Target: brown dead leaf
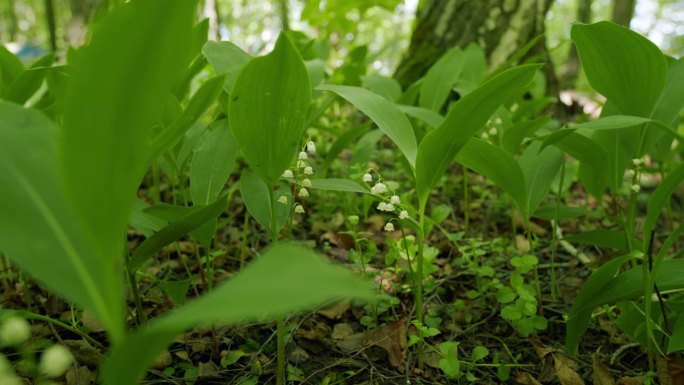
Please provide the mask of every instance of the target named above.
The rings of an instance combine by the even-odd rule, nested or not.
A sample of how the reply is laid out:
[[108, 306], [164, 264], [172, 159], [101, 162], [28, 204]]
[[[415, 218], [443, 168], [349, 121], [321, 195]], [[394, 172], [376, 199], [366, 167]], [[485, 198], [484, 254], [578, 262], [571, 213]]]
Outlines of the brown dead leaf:
[[533, 336], [528, 339], [542, 363], [542, 367], [537, 376], [538, 380], [543, 383], [550, 382], [556, 378], [556, 374], [554, 368], [554, 360], [553, 353], [558, 351], [554, 348], [545, 346], [538, 337]]
[[592, 355], [592, 365], [593, 369], [592, 376], [592, 380], [594, 385], [615, 385], [615, 381], [608, 368], [601, 360], [598, 354], [596, 353]]
[[541, 383], [530, 374], [529, 373], [520, 371], [521, 372], [518, 372], [516, 377], [516, 381], [518, 384], [527, 385], [541, 385]]
[[165, 351], [159, 354], [154, 360], [151, 366], [155, 369], [163, 369], [170, 366], [172, 364], [173, 360], [172, 356], [168, 350], [165, 350]]
[[366, 345], [375, 345], [381, 347], [387, 352], [390, 363], [393, 367], [401, 370], [403, 368], [407, 353], [407, 347], [406, 328], [404, 319], [399, 320], [376, 329], [369, 331], [366, 341]]
[[554, 354], [554, 367], [559, 380], [562, 385], [584, 385], [584, 381], [582, 379], [575, 370], [576, 366], [577, 365], [575, 361], [561, 354]]
[[355, 247], [355, 241], [353, 237], [349, 234], [342, 233], [338, 233], [333, 231], [326, 231], [320, 238], [321, 241], [328, 241], [331, 245], [339, 247], [347, 250], [351, 249]]
[[219, 368], [211, 361], [207, 361], [209, 362], [200, 362], [198, 365], [198, 377], [201, 378], [214, 377], [218, 376], [219, 372]]
[[672, 356], [668, 357], [657, 357], [656, 363], [657, 365], [657, 371], [660, 382], [661, 385], [684, 385], [684, 359]]
[[349, 300], [338, 302], [319, 311], [318, 313], [323, 316], [331, 320], [338, 319], [350, 309], [351, 305], [350, 301]]
[[82, 324], [93, 332], [103, 332], [106, 330], [102, 323], [97, 319], [93, 313], [87, 311], [83, 311], [81, 319]]
[[522, 235], [519, 234], [515, 236], [514, 242], [516, 250], [517, 250], [522, 253], [526, 253], [530, 252], [531, 248], [528, 239], [526, 238]]
[[98, 366], [101, 362], [103, 360], [104, 356], [88, 342], [85, 340], [63, 340], [64, 345], [67, 346], [74, 356], [77, 362], [81, 364], [90, 366], [94, 367]]

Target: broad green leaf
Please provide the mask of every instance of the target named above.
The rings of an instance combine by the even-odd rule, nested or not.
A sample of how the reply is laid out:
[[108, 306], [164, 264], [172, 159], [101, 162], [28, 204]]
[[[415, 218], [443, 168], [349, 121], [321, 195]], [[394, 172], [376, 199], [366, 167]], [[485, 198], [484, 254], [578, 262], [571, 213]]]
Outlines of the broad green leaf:
[[369, 190], [357, 182], [348, 179], [334, 178], [329, 178], [325, 179], [312, 179], [312, 188], [322, 190], [348, 192], [369, 193]]
[[442, 358], [437, 362], [440, 368], [448, 378], [456, 379], [462, 375], [460, 366], [460, 362], [458, 358], [458, 347], [459, 343], [452, 341], [448, 341], [440, 344], [439, 347]]
[[599, 229], [571, 235], [564, 238], [569, 242], [573, 242], [595, 246], [601, 248], [610, 248], [618, 250], [627, 250], [627, 242], [624, 233], [620, 231], [616, 231], [601, 229]]
[[[240, 191], [244, 202], [249, 212], [263, 228], [271, 230], [271, 204], [275, 203], [270, 201], [269, 187], [251, 170], [246, 169], [242, 171], [240, 182]], [[275, 201], [276, 226], [278, 232], [285, 223], [289, 215], [292, 204], [292, 196], [286, 183], [281, 183], [279, 189], [275, 190], [275, 200], [284, 195], [289, 203], [284, 204]]]
[[432, 110], [426, 109], [425, 108], [406, 105], [397, 105], [397, 108], [405, 114], [418, 119], [426, 123], [430, 128], [434, 128], [440, 126], [444, 120], [444, 117], [438, 113]]
[[452, 88], [458, 79], [463, 69], [464, 61], [464, 55], [463, 50], [459, 47], [454, 47], [442, 55], [430, 68], [427, 72], [421, 86], [418, 106], [438, 112], [444, 104], [447, 99]]
[[[147, 207], [143, 209], [145, 215], [150, 216], [156, 220], [162, 220], [165, 226], [170, 223], [177, 222], [185, 217], [198, 210], [202, 209], [207, 206], [199, 205], [190, 207], [186, 206], [161, 203], [156, 205]], [[211, 244], [217, 225], [216, 218], [221, 213], [217, 213], [212, 220], [205, 220], [203, 224], [199, 224], [195, 229], [189, 231], [188, 234], [196, 240], [207, 249], [211, 248]], [[231, 195], [227, 193], [229, 200]]]
[[612, 130], [632, 127], [651, 122], [651, 119], [636, 116], [620, 115], [610, 115], [612, 116], [607, 116], [597, 119], [571, 126], [572, 129], [597, 130]]
[[401, 96], [402, 92], [401, 87], [397, 80], [393, 78], [376, 74], [368, 75], [362, 77], [363, 86], [372, 92], [381, 96], [390, 101], [396, 101]]
[[129, 223], [131, 227], [145, 236], [148, 237], [168, 224], [168, 222], [154, 216], [148, 214], [144, 211], [151, 206], [148, 203], [139, 199], [135, 201], [132, 209]]
[[[679, 116], [680, 111], [684, 108], [684, 58], [680, 58], [679, 60], [669, 59], [668, 75], [663, 92], [652, 114], [653, 119], [663, 122], [670, 127], [676, 128], [676, 122]], [[661, 132], [654, 132], [655, 130], [649, 126], [650, 131], [647, 135], [645, 147], [656, 160], [663, 160], [671, 151], [672, 138], [668, 135]]]
[[491, 79], [475, 90], [461, 98], [453, 107], [443, 123], [437, 128], [427, 133], [420, 144], [416, 161], [416, 182], [420, 206], [425, 207], [430, 192], [456, 155], [469, 139], [482, 128], [490, 117], [502, 103], [506, 102], [521, 93], [532, 79], [535, 71], [539, 69], [540, 65], [525, 65], [506, 71]]
[[667, 63], [665, 57], [655, 44], [639, 34], [616, 24], [605, 21], [589, 25], [574, 24], [571, 30], [571, 37], [576, 46], [583, 68], [592, 87], [614, 103], [622, 114], [649, 117], [661, 94], [667, 74]]
[[541, 149], [549, 145], [553, 145], [582, 163], [598, 170], [605, 170], [604, 165], [608, 157], [606, 150], [599, 144], [590, 138], [575, 132], [571, 129], [563, 129], [555, 132], [547, 136], [539, 139], [544, 139]]
[[505, 150], [512, 154], [516, 152], [525, 138], [531, 136], [551, 120], [550, 116], [544, 116], [529, 120], [519, 122], [505, 129], [502, 135], [501, 144]]
[[152, 162], [178, 142], [184, 135], [197, 121], [204, 112], [215, 102], [221, 91], [224, 78], [220, 76], [211, 78], [204, 82], [191, 98], [187, 106], [173, 124], [163, 130], [163, 131], [153, 138], [151, 147], [148, 158], [148, 163]]
[[235, 158], [237, 154], [237, 144], [227, 126], [227, 122], [223, 120], [214, 124], [213, 130], [206, 132], [202, 141], [195, 151], [192, 160], [190, 172], [190, 190], [193, 203], [197, 205], [207, 205], [217, 199], [230, 175], [235, 165]]
[[272, 52], [266, 56], [255, 58], [245, 65], [236, 80], [230, 97], [229, 108], [229, 124], [244, 156], [254, 171], [269, 185], [274, 185], [284, 171], [289, 165], [298, 148], [304, 129], [304, 124], [311, 97], [311, 89], [309, 77], [305, 66], [296, 49], [284, 34], [280, 35]]
[[674, 325], [670, 339], [667, 354], [679, 351], [684, 350], [684, 312], [679, 314], [679, 315], [677, 320]]
[[378, 95], [365, 89], [358, 87], [335, 85], [321, 85], [317, 87], [317, 90], [330, 91], [335, 93], [349, 102], [366, 115], [377, 124], [378, 128], [384, 132], [397, 146], [408, 161], [414, 166], [416, 161], [417, 147], [415, 135], [412, 125], [408, 119], [393, 103]]
[[513, 198], [521, 211], [525, 211], [527, 207], [527, 190], [523, 173], [517, 161], [507, 152], [501, 148], [488, 143], [486, 141], [476, 138], [471, 138], [460, 151], [456, 156], [456, 161], [468, 168], [490, 179]]
[[328, 150], [325, 155], [325, 158], [321, 165], [322, 175], [325, 176], [330, 165], [341, 152], [352, 145], [354, 141], [369, 130], [370, 121], [363, 124], [352, 127], [337, 138], [337, 139]]
[[224, 87], [226, 91], [230, 92], [236, 78], [243, 67], [253, 57], [232, 43], [227, 41], [214, 42], [216, 41], [208, 41], [204, 46], [202, 51], [205, 56], [217, 75], [226, 75], [226, 79]]
[[193, 1], [146, 0], [129, 2], [113, 10], [95, 29], [90, 45], [84, 48], [75, 65], [64, 116], [64, 128], [60, 137], [60, 163], [68, 197], [76, 210], [86, 238], [97, 248], [88, 258], [96, 262], [107, 275], [97, 282], [109, 298], [118, 298], [108, 304], [119, 317], [123, 316], [120, 297], [122, 284], [119, 274], [130, 210], [147, 164], [151, 128], [161, 113], [165, 96], [186, 67], [190, 58], [189, 48], [195, 5]]
[[7, 100], [22, 104], [29, 100], [39, 89], [49, 71], [54, 59], [54, 54], [51, 53], [41, 58], [28, 69], [24, 71], [13, 81], [9, 87], [6, 97]]
[[484, 50], [478, 45], [474, 43], [470, 43], [463, 51], [463, 61], [461, 73], [454, 87], [458, 93], [462, 96], [468, 93], [479, 86], [484, 79], [487, 69], [487, 63]]
[[540, 150], [541, 144], [537, 142], [533, 142], [523, 153], [519, 160], [519, 164], [523, 174], [526, 185], [527, 193], [527, 197], [526, 201], [527, 205], [523, 211], [526, 219], [537, 209], [548, 193], [554, 180], [560, 169], [563, 158], [562, 152], [555, 148], [548, 148]]
[[647, 216], [644, 224], [643, 233], [644, 245], [647, 246], [651, 231], [655, 229], [657, 220], [663, 208], [669, 201], [672, 194], [682, 181], [684, 181], [684, 164], [680, 164], [680, 165], [666, 175], [666, 176], [651, 195], [647, 207]]
[[637, 255], [629, 254], [614, 259], [608, 262], [592, 273], [592, 274], [582, 287], [574, 301], [568, 316], [566, 323], [566, 331], [565, 346], [569, 353], [574, 355], [576, 353], [579, 340], [589, 324], [591, 317], [594, 308], [582, 308], [583, 304], [589, 302], [591, 298], [603, 292], [608, 283], [619, 271], [622, 265], [631, 259], [635, 258]]
[[538, 208], [532, 215], [534, 217], [546, 220], [562, 220], [566, 219], [577, 218], [585, 215], [589, 212], [585, 208], [577, 207], [563, 206], [549, 205], [542, 207]]
[[220, 323], [224, 324], [277, 318], [302, 310], [307, 310], [328, 301], [342, 298], [373, 299], [372, 287], [344, 269], [330, 264], [313, 252], [294, 245], [282, 243], [271, 248], [240, 273], [211, 292], [126, 337], [122, 343], [116, 346], [102, 368], [102, 378], [105, 385], [130, 385], [138, 382], [144, 371], [161, 350], [169, 344], [176, 335], [187, 329], [200, 324]]
[[17, 56], [13, 54], [6, 48], [0, 44], [0, 97], [7, 93], [7, 89], [24, 70], [24, 66], [21, 60]]
[[130, 258], [128, 263], [130, 271], [136, 271], [149, 259], [153, 257], [161, 248], [173, 242], [219, 216], [227, 208], [227, 196], [224, 196], [207, 206], [194, 206], [190, 212], [177, 220], [173, 221], [148, 238], [139, 246], [136, 249]]
[[[54, 123], [35, 110], [24, 109], [17, 105], [0, 101], [0, 180], [4, 187], [0, 191], [0, 248], [15, 263], [37, 280], [61, 296], [96, 315], [115, 339], [123, 334], [122, 313], [119, 276], [115, 275], [122, 255], [122, 251], [109, 263], [99, 257], [99, 249], [85, 234], [84, 227], [77, 217], [64, 191], [57, 162], [57, 141], [58, 129]], [[123, 245], [123, 234], [118, 242]]]

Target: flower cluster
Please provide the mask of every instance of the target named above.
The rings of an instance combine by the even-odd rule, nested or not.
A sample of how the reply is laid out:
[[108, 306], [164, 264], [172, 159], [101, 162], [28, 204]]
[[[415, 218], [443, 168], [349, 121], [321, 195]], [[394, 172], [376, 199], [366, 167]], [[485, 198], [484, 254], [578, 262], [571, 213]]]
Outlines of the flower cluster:
[[630, 190], [637, 194], [641, 190], [641, 186], [638, 182], [639, 175], [638, 173], [643, 165], [647, 162], [642, 158], [636, 158], [632, 159], [633, 169], [628, 169], [625, 174], [631, 181], [632, 185], [630, 186]]
[[[316, 154], [316, 145], [312, 140], [308, 140], [303, 149], [299, 153], [297, 159], [296, 166], [293, 171], [292, 169], [287, 169], [283, 172], [282, 177], [288, 179], [294, 179], [294, 182], [300, 186], [297, 192], [297, 196], [301, 198], [305, 198], [309, 197], [309, 192], [308, 188], [312, 188], [312, 181], [308, 178], [314, 174], [314, 168], [309, 164], [310, 156]], [[294, 209], [294, 213], [299, 214], [304, 214], [305, 212], [304, 207], [299, 203], [295, 203]], [[288, 198], [282, 195], [278, 200], [279, 203], [288, 204]]]
[[[388, 213], [395, 213], [400, 220], [405, 220], [410, 218], [408, 211], [402, 208], [400, 197], [392, 192], [392, 195], [387, 194], [390, 192], [387, 184], [383, 182], [381, 177], [379, 175], [375, 184], [373, 174], [371, 172], [374, 170], [370, 170], [362, 176], [362, 181], [368, 185], [372, 194], [382, 199], [376, 207], [377, 210]], [[395, 229], [394, 225], [391, 220], [384, 225], [384, 230], [388, 232], [393, 232]]]

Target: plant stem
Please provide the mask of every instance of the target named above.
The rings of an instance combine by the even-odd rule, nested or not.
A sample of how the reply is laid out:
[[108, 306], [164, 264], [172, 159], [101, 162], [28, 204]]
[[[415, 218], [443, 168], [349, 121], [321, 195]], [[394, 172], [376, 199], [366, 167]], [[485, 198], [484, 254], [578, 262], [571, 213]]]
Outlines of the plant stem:
[[420, 206], [419, 215], [419, 228], [417, 232], [417, 281], [415, 289], [416, 317], [421, 327], [418, 328], [418, 334], [419, 340], [417, 344], [418, 366], [419, 370], [423, 370], [423, 357], [424, 337], [422, 328], [423, 324], [423, 265], [425, 236], [425, 206], [424, 204]]
[[464, 205], [464, 232], [467, 237], [469, 230], [469, 204], [468, 181], [468, 171], [466, 167], [463, 167], [463, 183]]
[[[285, 335], [284, 322], [282, 318], [278, 318], [276, 321], [277, 337], [277, 360], [276, 383], [278, 385], [284, 385], [285, 381]], [[276, 220], [275, 205], [276, 205], [275, 192], [272, 186], [269, 189], [269, 197], [270, 221], [270, 229], [272, 244], [275, 245], [278, 243], [278, 232]]]

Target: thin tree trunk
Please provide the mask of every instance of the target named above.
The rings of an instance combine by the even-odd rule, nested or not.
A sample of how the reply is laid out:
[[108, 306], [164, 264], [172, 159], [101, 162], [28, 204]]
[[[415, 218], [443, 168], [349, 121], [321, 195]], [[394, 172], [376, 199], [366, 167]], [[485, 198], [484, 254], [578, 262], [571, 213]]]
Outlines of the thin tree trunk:
[[205, 0], [203, 9], [203, 13], [209, 20], [209, 35], [210, 39], [221, 40], [220, 27], [220, 12], [219, 5], [217, 0]]
[[634, 14], [636, 4], [636, 0], [613, 0], [613, 7], [611, 20], [616, 23], [624, 26], [629, 28], [632, 19]]
[[[579, 58], [575, 45], [571, 44], [568, 55], [568, 57], [563, 67], [563, 71], [561, 77], [562, 89], [572, 89], [579, 73], [580, 63]], [[592, 0], [578, 0], [577, 17], [577, 21], [583, 23], [587, 23], [591, 22], [591, 10]]]
[[[545, 32], [545, 17], [552, 0], [427, 0], [418, 13], [416, 26], [407, 53], [398, 67], [395, 76], [404, 89], [423, 76], [432, 64], [448, 50], [455, 46], [465, 47], [473, 41], [484, 49], [491, 68], [495, 68], [503, 63], [522, 47], [535, 37]], [[557, 87], [557, 80], [546, 49], [546, 41], [543, 37], [528, 54], [538, 56], [548, 63], [545, 68], [550, 93], [554, 94]]]
[[15, 4], [15, 0], [9, 0], [8, 5], [7, 14], [9, 22], [8, 28], [9, 40], [11, 41], [15, 41], [17, 36], [18, 30], [18, 21], [16, 13]]
[[49, 35], [49, 40], [50, 48], [53, 52], [57, 52], [58, 47], [57, 46], [56, 18], [55, 13], [54, 0], [45, 0], [44, 3], [45, 7], [46, 19]]

